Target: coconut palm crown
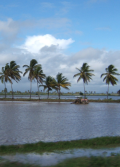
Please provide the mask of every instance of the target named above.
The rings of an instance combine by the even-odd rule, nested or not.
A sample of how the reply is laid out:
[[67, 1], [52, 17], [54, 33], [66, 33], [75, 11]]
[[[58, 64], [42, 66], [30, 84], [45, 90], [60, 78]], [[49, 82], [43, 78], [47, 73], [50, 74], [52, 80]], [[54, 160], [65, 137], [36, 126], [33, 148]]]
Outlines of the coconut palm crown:
[[49, 91], [51, 91], [53, 89], [57, 90], [57, 88], [55, 84], [55, 82], [56, 82], [54, 78], [50, 76], [47, 76], [44, 81], [44, 84], [43, 85], [39, 85], [39, 87], [43, 86], [45, 91], [47, 88], [48, 94], [48, 99], [49, 97]]
[[23, 65], [23, 67], [26, 67], [25, 71], [23, 75], [24, 76], [29, 72], [28, 76], [28, 80], [30, 80], [30, 100], [31, 98], [32, 84], [32, 80], [34, 80], [35, 79], [34, 74], [34, 72], [37, 66], [39, 66], [38, 62], [36, 61], [38, 60], [33, 59], [30, 61], [30, 65]]
[[23, 72], [19, 71], [20, 66], [16, 64], [16, 62], [15, 61], [11, 61], [11, 62], [6, 64], [4, 70], [5, 68], [5, 73], [9, 76], [10, 80], [9, 81], [11, 84], [12, 96], [12, 100], [14, 98], [13, 95], [13, 90], [12, 83], [13, 85], [13, 80], [17, 82], [21, 80], [20, 72], [21, 73]]
[[111, 64], [112, 65], [110, 65], [106, 68], [105, 69], [106, 73], [101, 74], [101, 77], [106, 76], [103, 78], [103, 82], [104, 80], [108, 86], [107, 97], [108, 100], [109, 87], [109, 84], [114, 85], [112, 86], [117, 85], [118, 79], [113, 75], [120, 75], [120, 74], [116, 72], [118, 71], [117, 68], [113, 67], [115, 66]]
[[87, 83], [91, 81], [89, 80], [92, 80], [92, 76], [94, 76], [94, 74], [90, 72], [93, 72], [95, 70], [89, 69], [90, 67], [87, 63], [83, 63], [82, 67], [79, 69], [80, 68], [75, 68], [80, 72], [76, 74], [72, 77], [77, 77], [78, 76], [77, 82], [79, 82], [82, 78], [84, 85], [84, 99], [85, 97], [85, 84], [89, 84]]
[[56, 77], [56, 85], [58, 88], [58, 95], [60, 100], [60, 95], [61, 91], [60, 93], [61, 87], [65, 89], [68, 89], [69, 90], [68, 86], [71, 86], [71, 83], [67, 81], [69, 80], [64, 76], [63, 77], [62, 73], [58, 73]]
[[5, 99], [6, 97], [6, 82], [8, 82], [12, 83], [12, 81], [9, 75], [8, 76], [9, 72], [4, 68], [6, 67], [2, 67], [2, 72], [0, 72], [0, 79], [3, 84], [4, 82], [5, 88]]
[[43, 81], [45, 80], [43, 80], [46, 76], [43, 72], [41, 64], [39, 64], [35, 69], [33, 75], [34, 77], [37, 81], [38, 94], [39, 100], [40, 100], [39, 92], [39, 88], [38, 84], [41, 84], [39, 83], [43, 84]]

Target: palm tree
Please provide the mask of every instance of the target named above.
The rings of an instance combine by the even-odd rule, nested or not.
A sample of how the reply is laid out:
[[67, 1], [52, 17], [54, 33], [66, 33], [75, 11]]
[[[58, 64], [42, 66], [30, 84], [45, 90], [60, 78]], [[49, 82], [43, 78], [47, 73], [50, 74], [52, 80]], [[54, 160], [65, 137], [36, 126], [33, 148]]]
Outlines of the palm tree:
[[25, 71], [23, 75], [24, 77], [29, 71], [28, 80], [30, 80], [30, 100], [31, 98], [32, 85], [32, 81], [34, 78], [34, 72], [35, 70], [39, 65], [37, 61], [38, 60], [33, 59], [30, 61], [30, 65], [23, 65], [23, 67], [26, 67]]
[[56, 85], [58, 88], [58, 95], [60, 100], [60, 95], [61, 91], [60, 93], [61, 87], [67, 89], [69, 89], [68, 86], [71, 86], [71, 83], [67, 81], [69, 80], [64, 76], [62, 76], [62, 73], [58, 73], [56, 77]]
[[9, 82], [11, 83], [12, 97], [12, 100], [14, 98], [13, 95], [13, 86], [12, 88], [13, 81], [11, 80], [15, 80], [16, 82], [20, 81], [21, 78], [20, 73], [21, 73], [23, 72], [19, 71], [20, 66], [16, 64], [16, 62], [15, 61], [11, 61], [11, 62], [6, 64], [5, 67], [5, 71], [6, 75], [10, 78]]
[[43, 86], [45, 91], [47, 88], [48, 94], [48, 99], [49, 97], [49, 91], [51, 91], [53, 89], [57, 90], [57, 88], [55, 84], [55, 82], [56, 82], [54, 78], [50, 76], [46, 77], [46, 78], [44, 82], [46, 84], [42, 85], [39, 85], [39, 87]]
[[85, 98], [85, 84], [88, 84], [88, 82], [91, 82], [89, 81], [93, 79], [91, 77], [95, 75], [92, 73], [91, 72], [95, 71], [90, 69], [89, 70], [90, 66], [86, 63], [83, 63], [82, 67], [80, 69], [76, 68], [79, 72], [80, 73], [75, 74], [73, 77], [79, 76], [78, 77], [77, 83], [78, 82], [82, 79], [83, 80], [84, 88], [84, 100]]
[[12, 81], [8, 74], [9, 74], [9, 71], [4, 67], [2, 67], [2, 72], [0, 72], [0, 76], [1, 74], [0, 79], [3, 84], [4, 82], [5, 90], [5, 99], [6, 97], [6, 82], [8, 82], [12, 83]]
[[103, 79], [104, 82], [105, 80], [107, 85], [108, 84], [107, 98], [108, 99], [109, 86], [110, 82], [113, 86], [116, 85], [117, 85], [118, 80], [115, 76], [114, 78], [114, 75], [120, 75], [119, 73], [116, 73], [116, 71], [119, 71], [114, 67], [115, 66], [111, 64], [111, 65], [108, 66], [108, 68], [105, 68], [106, 73], [101, 74], [101, 77], [105, 76]]
[[46, 77], [44, 73], [43, 72], [41, 64], [38, 64], [40, 65], [35, 68], [33, 76], [34, 76], [34, 77], [37, 81], [38, 95], [39, 101], [40, 99], [39, 92], [39, 88], [38, 83], [42, 83], [41, 84], [43, 83], [43, 79]]

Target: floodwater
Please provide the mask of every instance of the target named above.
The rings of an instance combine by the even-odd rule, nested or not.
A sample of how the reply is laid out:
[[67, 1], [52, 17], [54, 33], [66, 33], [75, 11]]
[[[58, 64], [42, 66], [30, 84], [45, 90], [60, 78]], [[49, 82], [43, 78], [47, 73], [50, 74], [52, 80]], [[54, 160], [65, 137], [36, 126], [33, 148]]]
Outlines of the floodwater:
[[22, 144], [27, 143], [32, 143], [40, 141], [48, 142], [63, 141], [81, 139], [87, 139], [96, 137], [107, 136], [120, 136], [120, 103], [90, 103], [86, 105], [78, 105], [67, 103], [56, 103], [34, 102], [13, 102], [0, 102], [0, 145]]
[[[107, 99], [107, 96], [89, 96], [85, 95], [89, 98], [88, 99], [98, 100], [99, 99], [104, 100], [102, 99]], [[28, 99], [31, 97], [28, 95], [14, 95], [15, 100], [16, 99], [21, 98]], [[76, 99], [76, 96], [71, 95], [73, 96], [62, 96], [62, 94], [60, 98], [63, 99]], [[108, 96], [109, 99], [117, 100], [120, 99], [120, 96]], [[49, 98], [52, 99], [58, 99], [58, 95], [50, 95]], [[42, 99], [46, 99], [49, 97], [46, 95], [40, 95], [40, 98]], [[34, 99], [38, 99], [38, 95], [32, 95], [31, 98]], [[12, 95], [7, 95], [7, 98], [12, 98]], [[5, 96], [4, 95], [0, 95], [0, 98], [4, 98]]]
[[12, 162], [16, 162], [27, 163], [36, 165], [47, 166], [56, 165], [56, 164], [61, 162], [65, 160], [65, 159], [81, 157], [100, 156], [104, 157], [108, 156], [112, 156], [118, 154], [120, 154], [120, 147], [116, 148], [100, 149], [75, 149], [63, 151], [58, 151], [50, 153], [36, 154], [35, 153], [19, 154], [20, 153], [14, 154], [1, 156], [2, 159], [8, 160]]

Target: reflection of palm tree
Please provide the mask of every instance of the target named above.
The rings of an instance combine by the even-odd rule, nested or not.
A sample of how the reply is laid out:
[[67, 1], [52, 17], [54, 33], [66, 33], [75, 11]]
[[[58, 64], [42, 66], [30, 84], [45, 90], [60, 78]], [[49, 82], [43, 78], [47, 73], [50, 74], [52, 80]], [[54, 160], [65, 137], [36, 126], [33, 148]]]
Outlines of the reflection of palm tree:
[[38, 66], [40, 65], [36, 63], [38, 63], [37, 60], [33, 59], [30, 61], [30, 65], [23, 65], [23, 67], [26, 67], [25, 71], [23, 75], [24, 77], [29, 71], [28, 80], [30, 80], [30, 100], [31, 98], [32, 84], [32, 82], [33, 78], [34, 80], [34, 72], [37, 66]]
[[49, 97], [49, 91], [51, 91], [53, 89], [57, 90], [56, 86], [55, 85], [55, 79], [53, 77], [50, 76], [46, 77], [46, 78], [44, 82], [44, 85], [39, 85], [39, 88], [41, 86], [45, 87], [44, 88], [45, 91], [47, 88], [48, 94], [48, 99]]
[[120, 75], [119, 73], [116, 73], [116, 71], [119, 71], [113, 66], [115, 65], [109, 65], [108, 68], [104, 69], [106, 70], [106, 73], [101, 74], [101, 77], [105, 76], [103, 79], [104, 82], [105, 80], [107, 85], [108, 84], [107, 98], [108, 99], [109, 86], [110, 82], [113, 86], [117, 84], [118, 79], [115, 77], [113, 76], [116, 75]]
[[9, 74], [9, 72], [6, 68], [5, 70], [5, 67], [2, 67], [2, 72], [0, 72], [0, 76], [1, 74], [0, 79], [3, 84], [4, 82], [5, 88], [5, 99], [6, 97], [6, 82], [8, 82], [12, 83], [12, 81], [8, 74]]
[[91, 72], [95, 71], [93, 70], [88, 69], [91, 67], [86, 63], [83, 63], [82, 67], [80, 69], [76, 68], [79, 72], [80, 73], [75, 74], [73, 77], [79, 76], [78, 77], [77, 83], [78, 82], [82, 79], [83, 79], [84, 89], [84, 99], [85, 97], [85, 84], [89, 84], [87, 83], [91, 81], [89, 80], [92, 80], [91, 76], [95, 75], [92, 73]]
[[40, 99], [39, 92], [39, 88], [38, 83], [42, 83], [41, 84], [43, 83], [43, 79], [45, 78], [45, 74], [43, 72], [42, 67], [39, 63], [39, 66], [36, 67], [34, 71], [34, 75], [33, 73], [35, 79], [37, 80], [38, 93], [39, 101]]
[[67, 89], [69, 89], [68, 86], [71, 86], [70, 82], [68, 82], [68, 79], [63, 76], [62, 77], [62, 73], [58, 73], [56, 77], [56, 85], [58, 88], [58, 92], [59, 98], [60, 100], [60, 95], [61, 91], [60, 93], [61, 87]]

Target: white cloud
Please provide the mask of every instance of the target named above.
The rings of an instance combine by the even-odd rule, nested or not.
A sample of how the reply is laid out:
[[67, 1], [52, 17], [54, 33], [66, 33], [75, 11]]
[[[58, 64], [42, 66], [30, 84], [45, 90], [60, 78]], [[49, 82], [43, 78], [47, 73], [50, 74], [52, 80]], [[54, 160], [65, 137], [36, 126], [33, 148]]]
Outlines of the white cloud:
[[84, 34], [82, 33], [84, 32], [77, 30], [76, 29], [75, 34], [82, 35]]
[[[120, 68], [119, 64], [120, 60], [120, 51], [108, 51], [104, 49], [87, 48], [80, 51], [71, 55], [68, 55], [64, 53], [64, 49], [66, 49], [71, 44], [74, 42], [71, 38], [69, 39], [60, 39], [56, 38], [52, 35], [48, 34], [44, 35], [36, 36], [30, 36], [26, 39], [24, 44], [22, 46], [16, 47], [8, 47], [4, 42], [4, 45], [0, 45], [0, 57], [1, 59], [0, 64], [0, 68], [11, 61], [11, 60], [15, 60], [17, 64], [21, 66], [20, 70], [24, 72], [24, 68], [21, 67], [25, 64], [29, 64], [31, 59], [35, 58], [42, 66], [44, 72], [47, 76], [50, 75], [54, 77], [55, 77], [58, 72], [62, 72], [64, 76], [68, 78], [71, 83], [72, 87], [71, 85], [70, 91], [83, 91], [83, 83], [81, 80], [78, 84], [77, 82], [77, 78], [73, 78], [73, 75], [77, 73], [76, 67], [80, 68], [84, 62], [87, 62], [91, 69], [95, 70], [94, 71], [95, 76], [93, 76], [93, 80], [86, 86], [86, 90], [89, 91], [89, 90], [99, 92], [105, 92], [106, 90], [106, 86], [103, 87], [104, 83], [102, 78], [100, 78], [101, 73], [104, 73], [106, 67], [111, 64], [115, 65], [115, 66], [118, 70], [118, 72], [120, 72]], [[17, 84], [15, 82], [14, 85], [14, 90], [28, 90], [29, 88], [29, 82], [27, 79], [27, 75], [24, 79], [23, 76], [21, 82]], [[110, 91], [112, 91], [116, 92], [119, 88], [120, 85], [118, 81], [118, 85], [110, 88]], [[33, 90], [36, 91], [36, 82], [33, 82]], [[10, 89], [8, 84], [7, 86], [9, 90]], [[118, 77], [117, 75], [118, 79], [120, 79], [119, 75]]]
[[111, 28], [109, 27], [100, 27], [96, 28], [96, 30], [100, 30], [107, 31], [111, 31]]
[[74, 42], [71, 38], [66, 40], [64, 39], [57, 39], [53, 36], [49, 34], [45, 34], [47, 35], [31, 36], [27, 37], [27, 38], [24, 45], [23, 45], [20, 47], [32, 53], [39, 53], [42, 48], [46, 46], [49, 47], [53, 45], [54, 45], [59, 49], [66, 49], [70, 44]]
[[10, 18], [8, 19], [6, 20], [8, 21], [0, 21], [0, 31], [4, 33], [10, 34], [14, 34], [17, 33], [18, 29], [18, 24], [17, 24]]
[[43, 8], [54, 8], [55, 7], [53, 3], [47, 2], [42, 2], [41, 4]]
[[88, 0], [88, 3], [93, 3], [102, 2], [106, 2], [108, 0]]

